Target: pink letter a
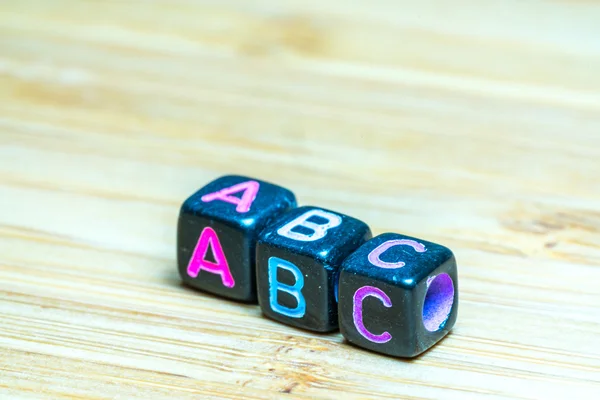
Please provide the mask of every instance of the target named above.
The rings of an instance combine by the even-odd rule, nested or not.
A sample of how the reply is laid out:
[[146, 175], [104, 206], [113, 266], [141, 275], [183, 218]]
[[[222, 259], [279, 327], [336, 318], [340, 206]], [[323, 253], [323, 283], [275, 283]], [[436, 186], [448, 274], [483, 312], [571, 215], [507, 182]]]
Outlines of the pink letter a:
[[[190, 277], [195, 278], [198, 276], [200, 270], [204, 270], [221, 276], [224, 287], [232, 288], [236, 285], [230, 271], [228, 264], [218, 237], [215, 231], [211, 227], [206, 227], [201, 234], [188, 265], [187, 272]], [[216, 264], [205, 259], [210, 245]]]
[[[260, 184], [255, 181], [247, 181], [216, 192], [205, 195], [200, 199], [204, 202], [211, 202], [215, 200], [220, 200], [237, 205], [236, 211], [240, 213], [245, 213], [249, 211], [252, 204], [256, 197], [259, 190]], [[231, 195], [239, 192], [243, 190], [244, 192], [241, 199]]]

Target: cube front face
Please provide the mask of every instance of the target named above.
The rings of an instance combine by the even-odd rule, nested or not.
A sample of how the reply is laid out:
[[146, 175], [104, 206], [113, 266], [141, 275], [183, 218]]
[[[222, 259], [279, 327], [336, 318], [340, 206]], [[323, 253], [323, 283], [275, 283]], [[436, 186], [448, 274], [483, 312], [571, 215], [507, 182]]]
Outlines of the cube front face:
[[326, 332], [336, 330], [338, 326], [337, 304], [334, 291], [335, 284], [342, 261], [362, 244], [371, 237], [370, 229], [365, 223], [349, 216], [316, 207], [300, 207], [286, 213], [264, 229], [258, 241], [257, 250], [257, 290], [259, 303], [264, 314], [269, 317], [285, 324], [313, 331]]
[[369, 241], [349, 257], [343, 264], [339, 284], [339, 306], [340, 330], [348, 341], [361, 347], [385, 354], [401, 357], [413, 357], [425, 351], [444, 337], [450, 330], [456, 321], [458, 306], [457, 266], [452, 252], [444, 246], [414, 238], [396, 234], [383, 234]]
[[178, 245], [178, 269], [183, 282], [192, 287], [227, 298], [248, 302], [256, 302], [255, 246], [258, 235], [265, 226], [278, 216], [296, 205], [295, 196], [288, 190], [272, 184], [240, 176], [225, 176], [210, 183], [187, 199], [182, 206], [179, 218], [177, 239]]
[[250, 239], [239, 229], [209, 218], [186, 214], [181, 214], [178, 231], [178, 265], [180, 275], [184, 283], [192, 287], [220, 296], [242, 301], [253, 301], [255, 297], [255, 276], [251, 267], [253, 263]]
[[333, 291], [327, 290], [330, 281], [334, 282], [328, 275], [333, 274], [324, 268], [323, 264], [316, 260], [306, 256], [290, 253], [287, 249], [271, 246], [259, 242], [257, 249], [257, 290], [258, 300], [264, 314], [270, 318], [288, 325], [320, 332], [327, 332], [337, 328], [337, 313], [331, 311], [336, 309], [336, 302], [331, 295]]

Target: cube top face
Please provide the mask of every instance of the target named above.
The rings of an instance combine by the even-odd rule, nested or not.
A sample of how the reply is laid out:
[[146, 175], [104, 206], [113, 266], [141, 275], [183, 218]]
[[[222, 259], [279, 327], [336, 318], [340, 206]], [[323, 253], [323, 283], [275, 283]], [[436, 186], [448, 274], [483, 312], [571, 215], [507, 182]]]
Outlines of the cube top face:
[[456, 261], [451, 251], [444, 246], [414, 238], [396, 234], [383, 234], [369, 241], [344, 261], [340, 275], [339, 303], [340, 329], [347, 340], [361, 347], [385, 354], [401, 357], [414, 357], [430, 348], [448, 333], [456, 321], [458, 308], [458, 286]]
[[255, 246], [258, 234], [265, 225], [296, 204], [295, 196], [288, 190], [272, 184], [240, 176], [225, 176], [210, 183], [187, 199], [182, 206], [179, 217], [177, 239], [178, 269], [183, 282], [192, 287], [227, 298], [248, 302], [256, 302]]
[[368, 274], [371, 278], [410, 290], [415, 287], [426, 278], [439, 266], [453, 260], [454, 256], [451, 250], [444, 246], [412, 237], [393, 233], [384, 233], [365, 243], [344, 262], [344, 269], [349, 273]]
[[259, 241], [273, 247], [279, 247], [287, 249], [292, 253], [313, 258], [326, 266], [341, 266], [342, 261], [354, 250], [372, 236], [368, 225], [357, 219], [334, 211], [312, 206], [303, 206], [291, 210], [284, 214], [264, 230], [259, 237]]
[[189, 197], [184, 203], [181, 210], [182, 214], [196, 215], [215, 220], [247, 232], [258, 232], [276, 216], [281, 212], [296, 206], [296, 199], [292, 192], [282, 187], [266, 182], [242, 176], [231, 175], [221, 177], [211, 182]]
[[329, 332], [338, 329], [338, 312], [335, 288], [342, 261], [362, 244], [371, 237], [370, 228], [363, 222], [336, 212], [308, 206], [292, 210], [284, 214], [262, 231], [257, 244], [257, 292], [259, 303], [265, 315], [280, 322], [300, 328], [320, 332]]

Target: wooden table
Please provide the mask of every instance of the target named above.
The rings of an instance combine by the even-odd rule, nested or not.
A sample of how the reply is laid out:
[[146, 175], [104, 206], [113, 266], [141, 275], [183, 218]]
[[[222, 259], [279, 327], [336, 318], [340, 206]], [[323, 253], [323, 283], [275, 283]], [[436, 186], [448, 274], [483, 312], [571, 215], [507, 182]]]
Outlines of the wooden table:
[[[291, 398], [600, 399], [600, 6], [597, 2], [465, 0], [459, 3], [419, 1], [227, 0], [93, 1], [23, 0], [0, 2], [0, 398], [42, 398]], [[209, 181], [225, 173], [240, 173], [279, 183], [294, 190], [302, 204], [315, 204], [355, 216], [369, 223], [376, 234], [394, 230], [452, 247], [459, 261], [461, 305], [458, 323], [450, 336], [419, 359], [406, 361], [373, 354], [345, 344], [340, 334], [315, 335], [266, 320], [257, 306], [237, 304], [181, 287], [175, 264], [175, 230], [179, 206], [185, 197]]]

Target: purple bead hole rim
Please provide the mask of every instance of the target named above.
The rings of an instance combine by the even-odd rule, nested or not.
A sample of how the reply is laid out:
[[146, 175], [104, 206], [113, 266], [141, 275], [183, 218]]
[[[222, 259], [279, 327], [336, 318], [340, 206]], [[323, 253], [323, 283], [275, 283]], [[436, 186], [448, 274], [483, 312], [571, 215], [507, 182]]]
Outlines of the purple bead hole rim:
[[434, 332], [440, 330], [448, 319], [453, 307], [455, 290], [453, 281], [449, 274], [443, 273], [429, 279], [428, 289], [425, 298], [423, 308], [423, 323], [428, 332]]

